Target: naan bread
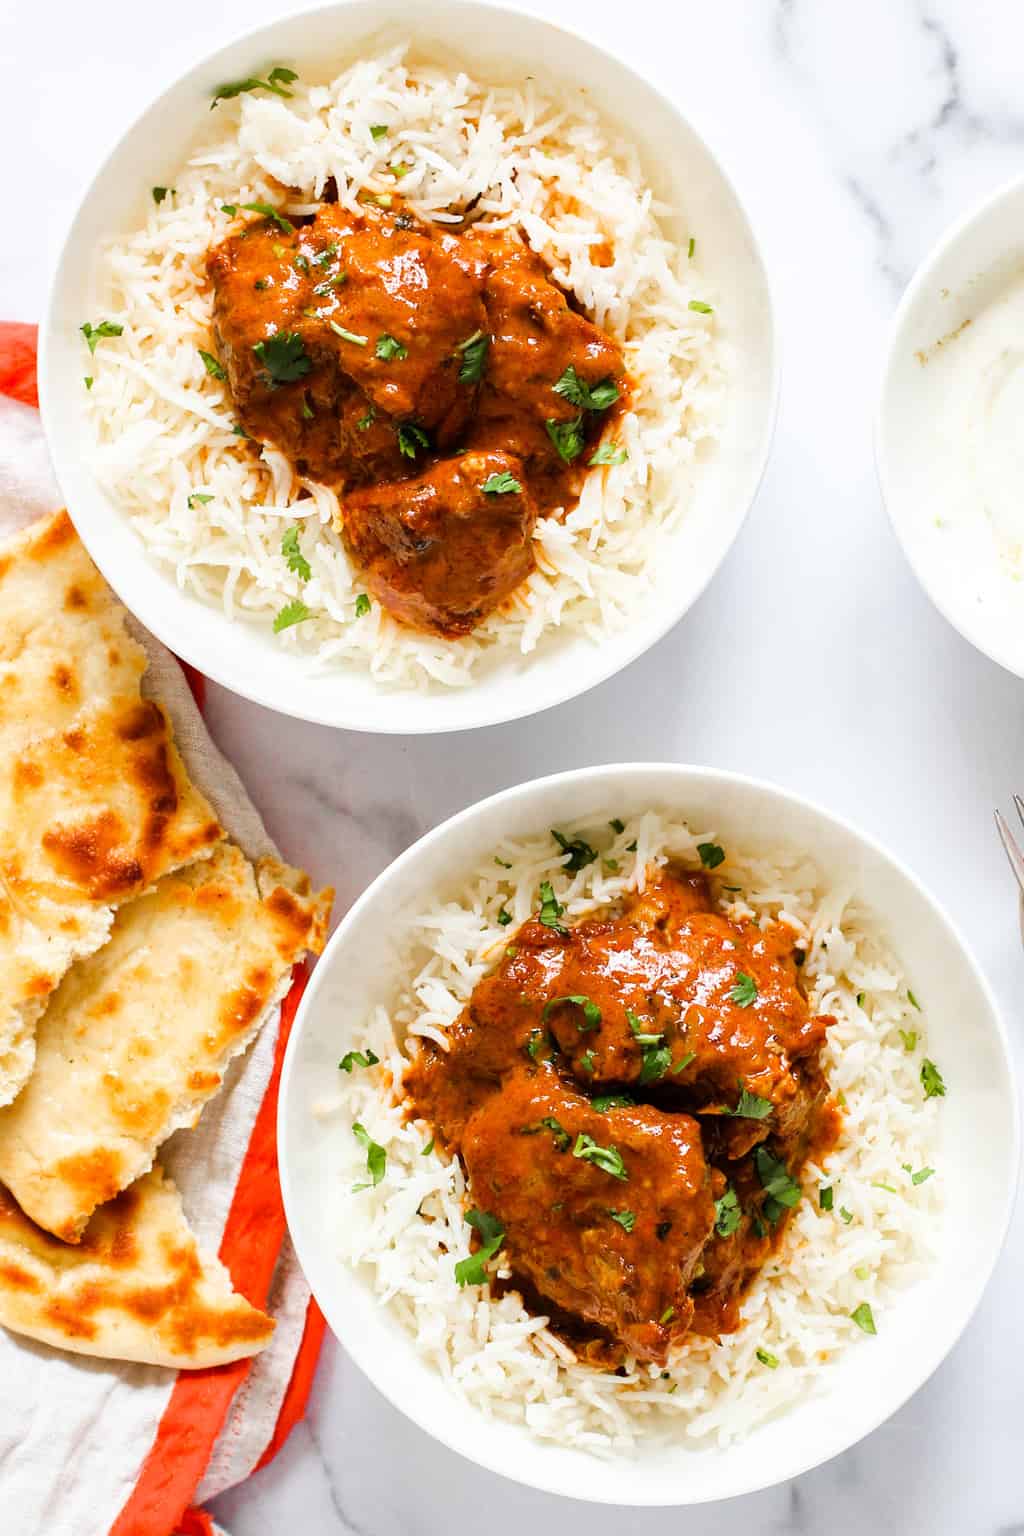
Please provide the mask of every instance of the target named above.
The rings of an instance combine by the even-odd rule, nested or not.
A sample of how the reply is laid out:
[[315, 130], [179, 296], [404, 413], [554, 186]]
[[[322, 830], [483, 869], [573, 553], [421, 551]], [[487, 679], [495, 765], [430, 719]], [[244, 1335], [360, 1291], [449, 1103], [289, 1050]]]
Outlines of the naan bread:
[[6, 1190], [0, 1188], [0, 1325], [36, 1340], [80, 1354], [180, 1368], [209, 1367], [254, 1354], [267, 1344], [275, 1327], [273, 1321], [234, 1291], [227, 1271], [217, 1258], [200, 1251], [184, 1215], [177, 1189], [156, 1167], [94, 1215], [78, 1246], [67, 1246], [33, 1225]]
[[174, 746], [169, 723], [159, 706], [142, 698], [140, 687], [147, 656], [126, 629], [125, 612], [93, 565], [63, 511], [23, 532], [0, 549], [0, 1106], [12, 1101], [32, 1069], [34, 1022], [71, 962], [94, 951], [106, 941], [116, 907], [150, 887], [160, 876], [208, 853], [225, 836], [206, 800], [191, 785]]
[[305, 951], [322, 949], [332, 892], [310, 896], [308, 878], [267, 859], [255, 871], [237, 847], [222, 843], [209, 858], [162, 879], [154, 890], [120, 909], [107, 945], [68, 972], [37, 1025], [36, 1069], [15, 1102], [0, 1111], [0, 1178], [33, 1221], [67, 1242], [77, 1242], [94, 1209], [115, 1196], [151, 1166], [157, 1146], [178, 1127], [195, 1125], [204, 1104], [218, 1091], [227, 1062], [246, 1047], [270, 1009], [288, 988], [292, 963]]

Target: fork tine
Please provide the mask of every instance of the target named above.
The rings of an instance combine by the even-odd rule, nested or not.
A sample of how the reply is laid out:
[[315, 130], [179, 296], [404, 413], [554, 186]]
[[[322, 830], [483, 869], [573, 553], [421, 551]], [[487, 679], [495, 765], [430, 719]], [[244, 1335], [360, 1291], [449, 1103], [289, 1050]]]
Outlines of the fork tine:
[[[994, 814], [998, 832], [1015, 878], [1022, 892], [1024, 892], [1024, 856], [1000, 811], [996, 810]], [[1020, 802], [1020, 797], [1014, 797], [1022, 822], [1024, 822], [1024, 808]]]
[[1024, 799], [1018, 794], [1014, 794], [1013, 799], [1020, 821], [1024, 826]]

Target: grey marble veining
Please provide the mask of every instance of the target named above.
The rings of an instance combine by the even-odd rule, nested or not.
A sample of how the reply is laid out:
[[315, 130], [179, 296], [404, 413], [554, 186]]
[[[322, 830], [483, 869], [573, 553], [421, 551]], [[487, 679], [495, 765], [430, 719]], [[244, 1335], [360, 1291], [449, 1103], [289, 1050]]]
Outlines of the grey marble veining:
[[[452, 737], [370, 738], [287, 722], [212, 688], [208, 718], [288, 855], [338, 887], [339, 912], [416, 836], [471, 801], [527, 777], [590, 763], [643, 758], [706, 762], [771, 778], [848, 816], [904, 858], [944, 902], [975, 948], [1013, 1027], [1021, 1021], [1022, 960], [1012, 888], [991, 828], [991, 808], [1024, 787], [1024, 685], [974, 653], [932, 610], [903, 562], [879, 502], [870, 437], [888, 325], [903, 284], [942, 229], [1003, 180], [1024, 170], [1024, 9], [1017, 0], [861, 0], [855, 5], [818, 0], [631, 0], [534, 0], [536, 8], [583, 31], [649, 76], [683, 107], [732, 171], [764, 248], [775, 294], [784, 356], [783, 400], [773, 458], [754, 512], [714, 584], [676, 630], [636, 664], [587, 696], [527, 722]], [[492, 1477], [438, 1446], [383, 1401], [329, 1340], [306, 1421], [274, 1464], [217, 1503], [232, 1536], [432, 1536], [461, 1531], [548, 1536], [863, 1536], [1024, 1536], [1023, 1393], [1017, 1353], [1024, 1226], [1018, 1215], [1000, 1268], [964, 1338], [929, 1383], [885, 1425], [850, 1452], [788, 1486], [704, 1510], [623, 1512], [565, 1503]], [[284, 8], [279, 0], [216, 8], [197, 0], [177, 0], [173, 23], [125, 0], [52, 10], [21, 0], [0, 8], [0, 56], [25, 61], [7, 74], [0, 109], [0, 162], [8, 207], [30, 211], [36, 243], [50, 249], [77, 191], [115, 131], [198, 52]], [[0, 316], [34, 319], [41, 311], [46, 273], [11, 239], [0, 244]]]

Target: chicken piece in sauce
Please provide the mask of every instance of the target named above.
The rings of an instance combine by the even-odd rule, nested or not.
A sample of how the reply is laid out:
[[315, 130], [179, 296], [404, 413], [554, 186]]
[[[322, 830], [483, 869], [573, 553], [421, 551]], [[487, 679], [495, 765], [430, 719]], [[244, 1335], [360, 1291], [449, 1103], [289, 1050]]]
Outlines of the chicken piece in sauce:
[[[214, 338], [241, 423], [250, 437], [282, 452], [302, 476], [336, 487], [342, 502], [342, 531], [354, 560], [375, 557], [374, 580], [380, 602], [398, 621], [445, 635], [464, 634], [504, 601], [531, 571], [533, 519], [576, 504], [590, 452], [628, 387], [618, 345], [571, 306], [540, 260], [512, 236], [477, 236], [423, 223], [401, 208], [351, 211], [330, 203], [296, 226], [282, 214], [246, 225], [207, 253], [214, 298]], [[515, 460], [521, 492], [514, 508], [478, 499], [473, 507], [465, 495], [455, 457], [467, 451]], [[409, 560], [405, 529], [422, 517], [430, 504], [431, 557]]]
[[[812, 1015], [800, 986], [791, 930], [728, 919], [716, 907], [705, 874], [651, 869], [646, 890], [614, 913], [568, 926], [534, 917], [521, 926], [496, 968], [476, 985], [469, 1003], [448, 1034], [449, 1051], [423, 1042], [403, 1082], [412, 1112], [428, 1121], [441, 1141], [464, 1160], [473, 1199], [502, 1222], [511, 1269], [535, 1310], [554, 1309], [553, 1324], [592, 1362], [614, 1366], [629, 1357], [660, 1362], [688, 1330], [714, 1337], [738, 1327], [741, 1296], [777, 1242], [800, 1191], [796, 1179], [808, 1155], [825, 1156], [839, 1129], [819, 1059], [830, 1018]], [[610, 1156], [581, 1171], [573, 1154], [581, 1134], [620, 1159], [628, 1178], [618, 1179]]]
[[647, 1105], [598, 1113], [584, 1096], [564, 1086], [549, 1067], [532, 1073], [522, 1068], [505, 1078], [500, 1092], [488, 1096], [467, 1121], [459, 1143], [475, 1199], [501, 1220], [506, 1230], [505, 1250], [515, 1272], [563, 1313], [595, 1326], [639, 1359], [663, 1363], [670, 1345], [685, 1335], [694, 1309], [686, 1290], [715, 1220], [711, 1181], [696, 1121], [685, 1115], [667, 1116]]
[[522, 465], [505, 453], [469, 451], [460, 457], [440, 462], [414, 479], [359, 488], [346, 498], [343, 536], [350, 555], [363, 572], [368, 589], [397, 619], [443, 636], [469, 633], [476, 623], [516, 589], [532, 568], [532, 536], [537, 510], [521, 479]]

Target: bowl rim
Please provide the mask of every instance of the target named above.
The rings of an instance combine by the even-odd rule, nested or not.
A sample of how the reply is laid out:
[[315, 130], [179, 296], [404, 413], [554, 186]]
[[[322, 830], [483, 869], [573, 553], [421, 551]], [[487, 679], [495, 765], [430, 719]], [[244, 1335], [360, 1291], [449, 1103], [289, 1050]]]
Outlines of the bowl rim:
[[773, 1479], [753, 1475], [726, 1494], [701, 1495], [682, 1501], [659, 1494], [620, 1502], [586, 1489], [568, 1492], [559, 1476], [522, 1475], [488, 1447], [468, 1451], [445, 1423], [430, 1422], [414, 1402], [383, 1386], [374, 1371], [369, 1351], [335, 1328], [335, 1300], [313, 1294], [340, 1346], [378, 1393], [426, 1434], [466, 1460], [521, 1485], [582, 1502], [614, 1507], [684, 1507], [723, 1502], [788, 1482], [846, 1453], [885, 1423], [917, 1393], [947, 1359], [977, 1311], [1003, 1254], [1017, 1198], [1021, 1174], [1020, 1094], [1013, 1067], [1008, 1028], [996, 996], [968, 941], [945, 907], [900, 857], [845, 817], [824, 808], [817, 801], [761, 778], [708, 765], [636, 761], [595, 765], [526, 780], [478, 800], [427, 831], [381, 871], [348, 909], [315, 965], [296, 1012], [282, 1064], [277, 1112], [280, 1187], [289, 1231], [301, 1267], [304, 1245], [290, 1219], [300, 1205], [291, 1176], [289, 1119], [293, 1077], [305, 1030], [320, 990], [354, 923], [403, 871], [457, 830], [500, 803], [514, 804], [554, 788], [614, 778], [615, 782], [656, 774], [675, 784], [681, 801], [688, 785], [707, 781], [740, 787], [810, 814], [866, 848], [905, 879], [959, 951], [987, 1009], [1001, 1056], [1009, 1100], [1011, 1135], [1007, 1151], [1007, 1185], [999, 1227], [984, 1274], [955, 1332], [929, 1353], [922, 1350], [909, 1387], [877, 1413], [854, 1438], [821, 1456], [811, 1453]]
[[[491, 706], [466, 720], [430, 717], [411, 726], [389, 716], [382, 722], [373, 718], [374, 702], [391, 691], [374, 688], [367, 699], [339, 708], [325, 688], [322, 703], [295, 702], [278, 686], [263, 687], [260, 667], [245, 668], [193, 647], [188, 617], [193, 597], [168, 591], [167, 611], [138, 617], [164, 645], [210, 679], [240, 697], [293, 719], [374, 735], [428, 735], [484, 728], [538, 715], [585, 694], [627, 668], [662, 641], [701, 599], [738, 539], [760, 492], [771, 456], [778, 420], [781, 383], [780, 342], [777, 309], [763, 243], [733, 174], [695, 120], [641, 70], [621, 60], [581, 31], [545, 16], [539, 0], [448, 0], [449, 4], [472, 14], [494, 12], [535, 22], [563, 35], [571, 47], [583, 46], [632, 77], [688, 129], [730, 197], [746, 233], [763, 287], [767, 376], [761, 438], [751, 459], [742, 495], [736, 496], [729, 535], [682, 610], [667, 602], [663, 617], [648, 631], [641, 631], [619, 654], [601, 659], [602, 646], [594, 647], [595, 666], [581, 687], [574, 680], [577, 668], [562, 667], [543, 704], [531, 704], [527, 693], [516, 706], [502, 705], [504, 690], [495, 689]], [[79, 220], [96, 185], [154, 109], [175, 89], [204, 70], [212, 70], [221, 56], [243, 45], [269, 46], [277, 30], [332, 11], [342, 14], [361, 0], [324, 0], [253, 28], [242, 28], [168, 79], [123, 129], [114, 132], [61, 230], [39, 329], [38, 382], [40, 413], [58, 482], [73, 521], [76, 515], [63, 486], [70, 474], [56, 445], [60, 439], [54, 347], [60, 328], [56, 314]], [[116, 554], [117, 540], [93, 540], [87, 550], [109, 584], [135, 615]], [[133, 534], [119, 512], [118, 540]], [[447, 690], [436, 695], [439, 701], [463, 690]], [[146, 553], [155, 569], [163, 566]]]
[[1024, 172], [1003, 181], [998, 187], [973, 202], [965, 212], [948, 225], [915, 269], [900, 298], [890, 324], [881, 371], [873, 429], [874, 462], [881, 498], [895, 537], [922, 590], [945, 621], [976, 650], [1015, 676], [1024, 677], [1024, 652], [1014, 661], [1004, 647], [986, 636], [984, 625], [971, 623], [970, 617], [954, 616], [943, 588], [934, 579], [922, 563], [891, 488], [887, 445], [890, 398], [897, 351], [924, 290], [949, 253], [994, 209], [1005, 201], [1024, 192]]

